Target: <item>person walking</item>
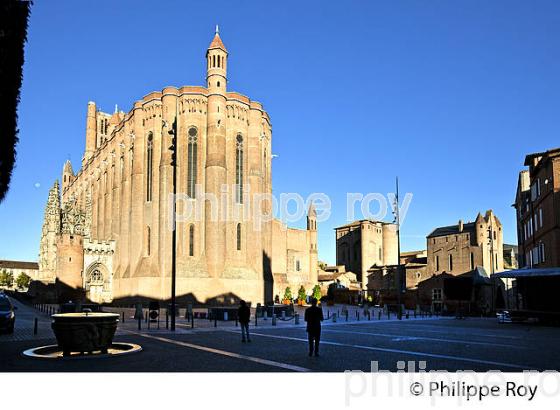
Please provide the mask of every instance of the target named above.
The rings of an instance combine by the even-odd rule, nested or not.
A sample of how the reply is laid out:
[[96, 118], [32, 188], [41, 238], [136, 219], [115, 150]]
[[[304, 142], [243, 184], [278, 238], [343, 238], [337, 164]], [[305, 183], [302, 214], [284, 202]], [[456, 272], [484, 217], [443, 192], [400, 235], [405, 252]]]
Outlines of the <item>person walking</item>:
[[247, 304], [244, 300], [240, 300], [240, 306], [238, 309], [238, 320], [240, 324], [241, 328], [242, 336], [242, 341], [243, 343], [247, 342], [251, 342], [249, 332], [250, 310], [249, 306]]
[[316, 297], [311, 299], [312, 306], [306, 309], [304, 318], [307, 323], [307, 329], [309, 344], [309, 356], [312, 356], [313, 352], [316, 357], [320, 356], [319, 355], [319, 346], [321, 330], [321, 323], [323, 320], [323, 313], [321, 308], [317, 307], [317, 301]]

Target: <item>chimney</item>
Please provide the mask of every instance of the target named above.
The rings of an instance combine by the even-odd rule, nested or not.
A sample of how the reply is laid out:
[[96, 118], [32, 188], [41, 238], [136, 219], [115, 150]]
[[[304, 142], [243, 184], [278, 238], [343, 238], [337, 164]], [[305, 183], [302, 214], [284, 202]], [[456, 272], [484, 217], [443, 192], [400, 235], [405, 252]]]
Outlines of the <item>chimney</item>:
[[459, 220], [458, 225], [459, 232], [463, 232], [463, 221], [461, 220]]

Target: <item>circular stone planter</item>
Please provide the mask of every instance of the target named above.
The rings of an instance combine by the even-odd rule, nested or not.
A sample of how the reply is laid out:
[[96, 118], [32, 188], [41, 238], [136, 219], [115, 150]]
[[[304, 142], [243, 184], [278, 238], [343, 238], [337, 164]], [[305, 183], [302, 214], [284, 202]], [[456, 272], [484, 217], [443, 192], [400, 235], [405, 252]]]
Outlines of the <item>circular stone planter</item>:
[[60, 348], [56, 345], [50, 345], [29, 349], [23, 352], [24, 356], [32, 358], [45, 359], [72, 360], [81, 359], [109, 358], [112, 357], [140, 352], [142, 349], [140, 345], [129, 343], [114, 343], [108, 348], [107, 353], [98, 352], [91, 354], [73, 354], [65, 356]]
[[99, 352], [107, 354], [112, 342], [117, 326], [119, 315], [112, 313], [66, 313], [52, 315], [52, 329], [56, 337], [59, 349], [62, 351], [64, 356], [70, 356], [72, 352], [85, 353], [90, 353]]

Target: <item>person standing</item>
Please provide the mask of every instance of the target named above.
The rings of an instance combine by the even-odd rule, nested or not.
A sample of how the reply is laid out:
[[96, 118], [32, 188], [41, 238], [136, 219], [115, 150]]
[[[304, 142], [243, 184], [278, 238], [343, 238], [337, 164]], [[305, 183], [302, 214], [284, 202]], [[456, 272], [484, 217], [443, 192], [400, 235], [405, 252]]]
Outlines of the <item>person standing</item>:
[[241, 328], [242, 336], [242, 341], [243, 343], [247, 342], [251, 342], [249, 334], [250, 309], [244, 300], [240, 300], [240, 306], [238, 309], [238, 320], [240, 324]]
[[321, 308], [317, 307], [317, 301], [316, 297], [311, 299], [312, 306], [306, 309], [304, 318], [307, 323], [307, 329], [309, 344], [309, 356], [312, 356], [313, 352], [316, 357], [320, 356], [319, 355], [319, 346], [321, 330], [321, 323], [323, 320], [323, 313]]

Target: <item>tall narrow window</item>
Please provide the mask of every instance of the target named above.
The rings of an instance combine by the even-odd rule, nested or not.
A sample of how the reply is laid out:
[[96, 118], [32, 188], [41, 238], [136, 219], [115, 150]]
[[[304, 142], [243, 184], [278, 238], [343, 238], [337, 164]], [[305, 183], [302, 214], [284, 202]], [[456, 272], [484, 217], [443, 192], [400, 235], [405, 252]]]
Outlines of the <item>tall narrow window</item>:
[[119, 169], [121, 181], [124, 181], [125, 174], [124, 173], [124, 155], [121, 155], [119, 161]]
[[189, 230], [189, 256], [194, 256], [194, 225], [190, 225]]
[[263, 166], [264, 172], [263, 170], [264, 178], [264, 184], [266, 184], [268, 179], [267, 170], [268, 172], [267, 165], [267, 150], [265, 147], [264, 152], [264, 157]]
[[238, 251], [241, 250], [241, 225], [239, 222], [237, 225], [237, 249]]
[[149, 256], [150, 256], [151, 252], [151, 230], [149, 226], [146, 229], [146, 255]]
[[473, 270], [474, 268], [474, 255], [471, 251], [470, 256], [470, 269]]
[[450, 253], [449, 257], [449, 261], [448, 265], [449, 271], [452, 271], [453, 269], [453, 257]]
[[197, 178], [197, 128], [191, 127], [188, 132], [187, 173], [187, 195], [191, 198], [195, 198], [196, 193], [195, 190]]
[[149, 203], [152, 199], [152, 187], [153, 181], [152, 183], [153, 165], [153, 134], [150, 132], [148, 136], [147, 145], [147, 154], [146, 173], [147, 177], [146, 188], [146, 199]]
[[243, 137], [238, 133], [236, 140], [236, 203], [243, 203], [243, 176], [244, 171], [243, 166]]
[[436, 255], [435, 258], [436, 271], [439, 271], [439, 256]]

